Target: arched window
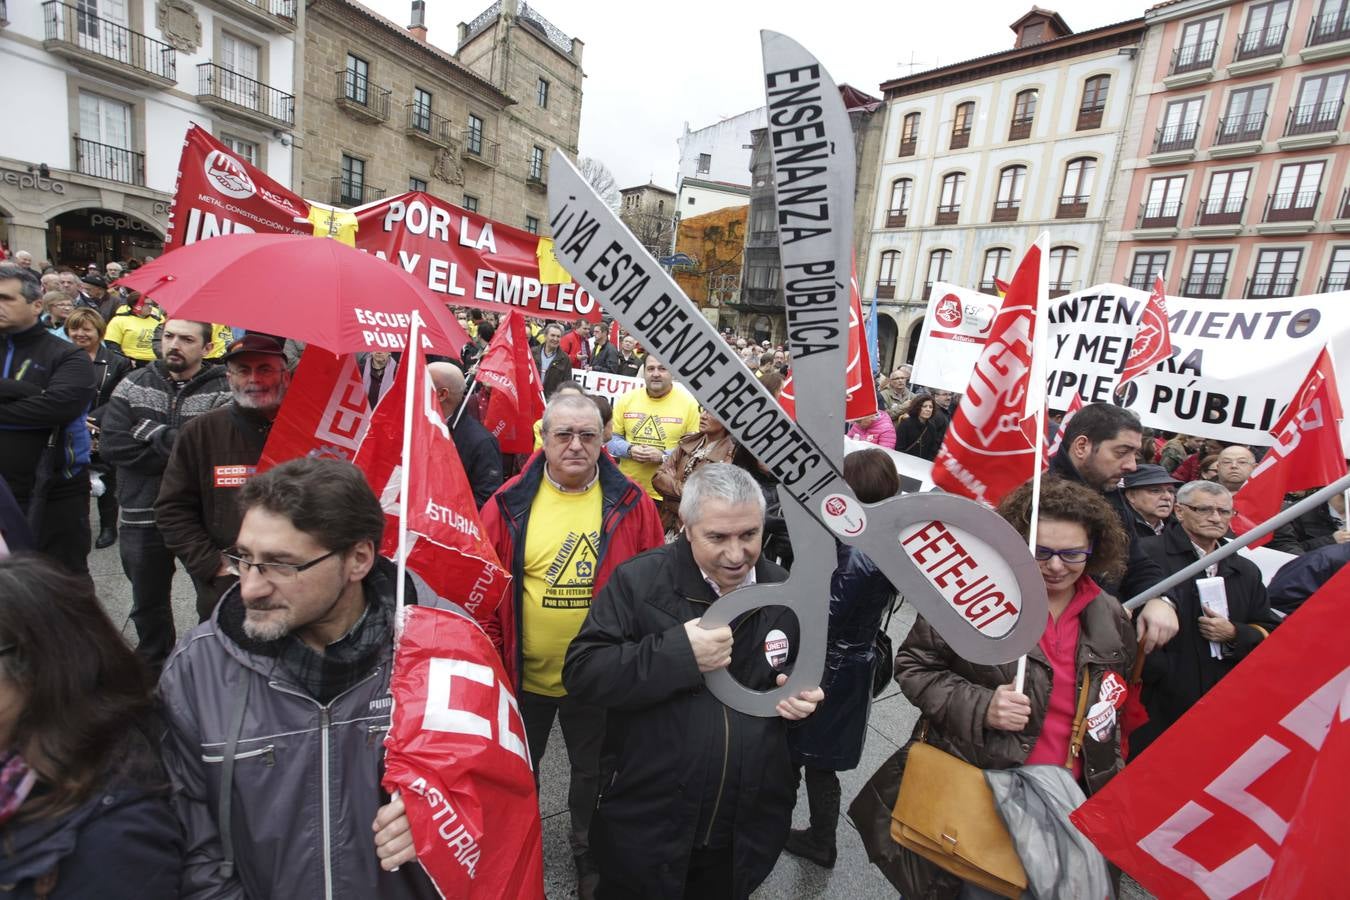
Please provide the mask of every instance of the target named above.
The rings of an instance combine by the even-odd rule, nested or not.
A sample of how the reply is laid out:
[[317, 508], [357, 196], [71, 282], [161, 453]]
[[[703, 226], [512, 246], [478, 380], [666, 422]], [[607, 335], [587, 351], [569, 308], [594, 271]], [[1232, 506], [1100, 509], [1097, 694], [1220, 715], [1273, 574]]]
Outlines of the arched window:
[[[1059, 200], [1060, 218], [1073, 217], [1083, 217], [1086, 213], [1086, 206], [1094, 186], [1096, 163], [1096, 159], [1089, 157], [1079, 157], [1069, 160], [1066, 164], [1064, 178]], [[1082, 206], [1082, 211], [1073, 216], [1064, 214], [1065, 207]]]
[[1110, 81], [1110, 75], [1097, 75], [1085, 80], [1076, 129], [1083, 130], [1101, 127]]
[[997, 296], [999, 293], [998, 282], [1007, 282], [1010, 273], [1009, 269], [1011, 257], [1011, 252], [1008, 248], [996, 247], [986, 251], [984, 258], [984, 265], [979, 286], [979, 290], [985, 293]]
[[1060, 296], [1074, 290], [1079, 253], [1077, 248], [1070, 246], [1056, 246], [1051, 248], [1049, 255], [1048, 289], [1052, 297]]
[[895, 295], [895, 287], [900, 268], [901, 255], [899, 251], [889, 250], [881, 253], [876, 295], [880, 299], [892, 299]]
[[887, 215], [886, 228], [904, 227], [907, 223], [907, 216], [911, 200], [913, 183], [911, 179], [905, 178], [893, 181]]
[[950, 149], [960, 149], [968, 146], [974, 118], [975, 104], [972, 100], [960, 104], [956, 107], [950, 141]]
[[918, 133], [920, 124], [921, 116], [920, 112], [912, 112], [903, 117], [900, 144], [898, 156], [911, 156], [916, 154]]
[[923, 297], [925, 301], [929, 299], [934, 282], [947, 280], [949, 271], [951, 267], [952, 251], [944, 249], [930, 251], [926, 279]]
[[1006, 167], [1000, 171], [998, 190], [992, 218], [994, 222], [1016, 221], [1023, 198], [1027, 174], [1027, 167], [1023, 165], [1015, 165]]
[[1009, 133], [1009, 141], [1029, 138], [1035, 116], [1038, 99], [1038, 89], [1027, 89], [1018, 93], [1015, 98], [1014, 110]]
[[942, 180], [936, 219], [937, 225], [955, 224], [958, 219], [963, 196], [965, 179], [964, 173], [957, 172], [946, 175]]

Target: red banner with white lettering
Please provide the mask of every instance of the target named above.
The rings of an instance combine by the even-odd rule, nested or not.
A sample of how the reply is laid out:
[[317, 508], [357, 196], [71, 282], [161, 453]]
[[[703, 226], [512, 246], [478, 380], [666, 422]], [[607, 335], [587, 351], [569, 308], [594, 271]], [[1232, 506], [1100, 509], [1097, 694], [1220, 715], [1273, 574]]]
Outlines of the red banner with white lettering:
[[[1070, 816], [1074, 823], [1109, 858], [1154, 895], [1167, 898], [1258, 898], [1270, 883], [1271, 896], [1293, 896], [1267, 880], [1276, 859], [1287, 851], [1299, 854], [1298, 829], [1290, 830], [1309, 787], [1309, 777], [1327, 738], [1328, 727], [1350, 681], [1350, 644], [1345, 639], [1345, 598], [1350, 591], [1349, 566], [1332, 578], [1130, 765]], [[1330, 882], [1306, 884], [1299, 897], [1332, 897], [1344, 894], [1344, 868], [1338, 866]], [[1350, 840], [1345, 813], [1345, 793], [1337, 793], [1331, 847], [1346, 847]]]
[[311, 456], [352, 460], [366, 432], [371, 414], [366, 392], [353, 355], [336, 356], [320, 347], [310, 345], [304, 352], [293, 376], [282, 405], [270, 430], [257, 469], [259, 474], [289, 459]]
[[[378, 404], [353, 462], [362, 469], [386, 512], [386, 526], [381, 554], [393, 558], [398, 554], [398, 517], [406, 512], [408, 517], [409, 545], [407, 567], [423, 578], [438, 595], [460, 604], [482, 622], [492, 615], [511, 582], [484, 531], [460, 457], [442, 417], [421, 347], [405, 353], [393, 387]], [[409, 438], [413, 451], [407, 498], [401, 498], [404, 399], [410, 378], [417, 392]]]
[[313, 234], [314, 230], [307, 220], [310, 208], [308, 203], [255, 166], [239, 158], [205, 130], [194, 124], [190, 126], [185, 137], [164, 251], [225, 234], [242, 233], [272, 233]]
[[1154, 288], [1147, 301], [1134, 336], [1115, 393], [1122, 393], [1127, 382], [1142, 375], [1172, 355], [1172, 351], [1164, 283], [1160, 273], [1155, 278]]
[[541, 380], [531, 352], [523, 314], [511, 310], [501, 322], [489, 346], [478, 363], [476, 378], [492, 391], [483, 418], [484, 426], [497, 440], [502, 453], [530, 453], [534, 449], [532, 424], [542, 418], [544, 407]]
[[[868, 348], [855, 265], [850, 286], [849, 329], [845, 389], [846, 393], [845, 418], [850, 421], [878, 414], [876, 390]], [[795, 387], [790, 373], [782, 386], [778, 399], [780, 405], [788, 415], [795, 419]]]
[[443, 897], [483, 900], [544, 898], [541, 826], [523, 722], [497, 653], [482, 630], [460, 615], [444, 610], [414, 606], [403, 609], [404, 623], [396, 650], [390, 688], [394, 703], [386, 746], [384, 789], [399, 792], [404, 803], [418, 858]]
[[[1234, 497], [1235, 516], [1231, 525], [1235, 534], [1241, 535], [1277, 514], [1287, 493], [1326, 485], [1347, 474], [1346, 459], [1340, 439], [1340, 424], [1343, 414], [1329, 350], [1324, 347], [1281, 418], [1271, 432], [1276, 441]], [[1259, 545], [1271, 539], [1269, 535], [1253, 543]]]
[[1017, 269], [972, 375], [966, 392], [951, 421], [931, 472], [935, 484], [947, 491], [995, 506], [1006, 494], [1033, 476], [1037, 447], [1023, 430], [1022, 423], [1027, 417], [1028, 394], [1035, 389], [1031, 382], [1033, 361], [1032, 356], [1038, 297], [1041, 283], [1041, 246], [1033, 243]]

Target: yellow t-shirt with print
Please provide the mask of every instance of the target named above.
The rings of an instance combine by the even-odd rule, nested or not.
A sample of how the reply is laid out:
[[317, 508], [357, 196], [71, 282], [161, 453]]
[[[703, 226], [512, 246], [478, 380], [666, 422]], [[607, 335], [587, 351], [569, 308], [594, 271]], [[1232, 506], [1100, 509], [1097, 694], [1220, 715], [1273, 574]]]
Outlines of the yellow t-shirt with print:
[[577, 634], [589, 611], [598, 561], [599, 536], [603, 496], [597, 479], [585, 493], [566, 493], [555, 488], [545, 476], [531, 506], [525, 538], [522, 590], [522, 612], [523, 690], [553, 698], [567, 695], [562, 682], [562, 667], [566, 650]]
[[153, 340], [154, 333], [163, 320], [161, 316], [152, 314], [144, 317], [136, 316], [128, 310], [114, 315], [108, 325], [105, 334], [105, 341], [119, 346], [124, 356], [136, 361], [149, 362], [155, 359]]
[[[639, 387], [619, 397], [613, 408], [614, 436], [622, 438], [631, 444], [649, 446], [666, 451], [676, 448], [681, 437], [688, 433], [697, 432], [699, 425], [699, 403], [681, 385], [674, 385], [665, 396], [655, 399], [650, 397], [645, 387]], [[652, 486], [652, 480], [659, 467], [659, 463], [644, 463], [625, 457], [619, 463], [621, 471], [643, 487], [652, 498], [660, 500], [661, 496]]]
[[229, 344], [234, 340], [233, 330], [230, 326], [218, 323], [212, 323], [211, 327], [212, 335], [212, 348], [205, 358], [214, 360], [224, 356]]

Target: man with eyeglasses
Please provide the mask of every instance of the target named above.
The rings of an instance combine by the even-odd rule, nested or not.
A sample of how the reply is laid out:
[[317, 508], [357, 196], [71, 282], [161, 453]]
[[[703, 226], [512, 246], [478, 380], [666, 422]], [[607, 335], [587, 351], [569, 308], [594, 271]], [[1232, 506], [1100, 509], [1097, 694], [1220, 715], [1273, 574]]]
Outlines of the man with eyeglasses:
[[605, 724], [604, 710], [572, 700], [561, 682], [563, 658], [587, 615], [593, 596], [602, 588], [617, 565], [664, 542], [658, 510], [641, 486], [631, 481], [603, 452], [603, 424], [598, 406], [584, 395], [558, 393], [548, 402], [542, 421], [543, 453], [534, 455], [524, 471], [504, 484], [481, 510], [483, 524], [499, 558], [513, 574], [513, 595], [484, 626], [503, 660], [517, 697], [537, 778], [554, 719], [559, 718], [571, 768], [568, 799], [571, 822], [570, 838], [581, 898], [593, 897], [596, 876], [587, 835], [597, 795], [600, 750]]
[[[180, 896], [187, 898], [377, 897], [392, 900], [429, 900], [439, 896], [414, 859], [402, 801], [392, 800], [381, 791], [383, 736], [390, 722], [390, 673], [398, 569], [377, 553], [385, 523], [382, 508], [359, 470], [347, 462], [329, 459], [291, 460], [252, 480], [237, 492], [242, 522], [221, 560], [239, 575], [210, 618], [185, 638], [168, 660], [160, 685], [167, 727], [162, 750], [187, 848]], [[407, 572], [407, 602], [464, 612], [436, 596], [419, 577]]]
[[[1250, 561], [1234, 553], [1207, 569], [1203, 576], [1222, 578], [1228, 608], [1226, 614], [1202, 603], [1195, 578], [1173, 588], [1171, 594], [1178, 606], [1180, 633], [1164, 647], [1148, 657], [1143, 672], [1143, 699], [1150, 721], [1129, 738], [1133, 758], [1181, 716], [1266, 638], [1279, 620], [1271, 610], [1259, 568]], [[1141, 539], [1146, 553], [1160, 561], [1166, 574], [1174, 574], [1219, 547], [1225, 540], [1234, 512], [1231, 492], [1219, 484], [1195, 480], [1182, 486], [1177, 494], [1176, 511], [1180, 529], [1166, 529], [1160, 536]]]
[[237, 493], [255, 471], [272, 424], [284, 398], [289, 381], [283, 339], [252, 332], [231, 343], [223, 359], [232, 402], [188, 422], [181, 429], [164, 472], [154, 514], [165, 544], [187, 568], [196, 590], [199, 621], [206, 621], [224, 591], [237, 580], [219, 554], [234, 541], [242, 518], [237, 506]]

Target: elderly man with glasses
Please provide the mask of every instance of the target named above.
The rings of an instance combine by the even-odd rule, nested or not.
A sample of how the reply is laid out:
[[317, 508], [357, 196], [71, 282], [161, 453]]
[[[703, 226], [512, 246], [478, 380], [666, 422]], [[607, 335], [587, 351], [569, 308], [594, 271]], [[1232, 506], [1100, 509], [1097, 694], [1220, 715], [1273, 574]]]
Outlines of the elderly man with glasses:
[[[1150, 721], [1130, 737], [1131, 755], [1135, 756], [1180, 717], [1264, 639], [1279, 621], [1271, 610], [1259, 568], [1254, 563], [1234, 553], [1208, 568], [1199, 578], [1214, 577], [1221, 579], [1227, 611], [1202, 601], [1195, 577], [1168, 592], [1177, 604], [1180, 630], [1174, 639], [1148, 656], [1143, 673], [1143, 699]], [[1164, 529], [1160, 535], [1140, 539], [1144, 551], [1159, 562], [1169, 576], [1217, 549], [1225, 540], [1234, 512], [1231, 492], [1219, 484], [1195, 480], [1182, 486], [1177, 493], [1176, 516], [1181, 527]]]
[[512, 572], [514, 593], [484, 625], [502, 657], [516, 693], [537, 778], [554, 719], [559, 718], [571, 768], [568, 802], [571, 818], [571, 843], [577, 871], [579, 897], [593, 897], [596, 878], [587, 835], [597, 796], [601, 744], [605, 726], [605, 710], [570, 698], [562, 682], [562, 665], [568, 647], [585, 620], [592, 601], [619, 563], [663, 543], [663, 531], [656, 507], [644, 488], [623, 474], [603, 450], [603, 426], [599, 408], [588, 396], [559, 392], [548, 402], [542, 421], [543, 454], [536, 454], [523, 472], [504, 484], [480, 511], [486, 531], [500, 559]]

